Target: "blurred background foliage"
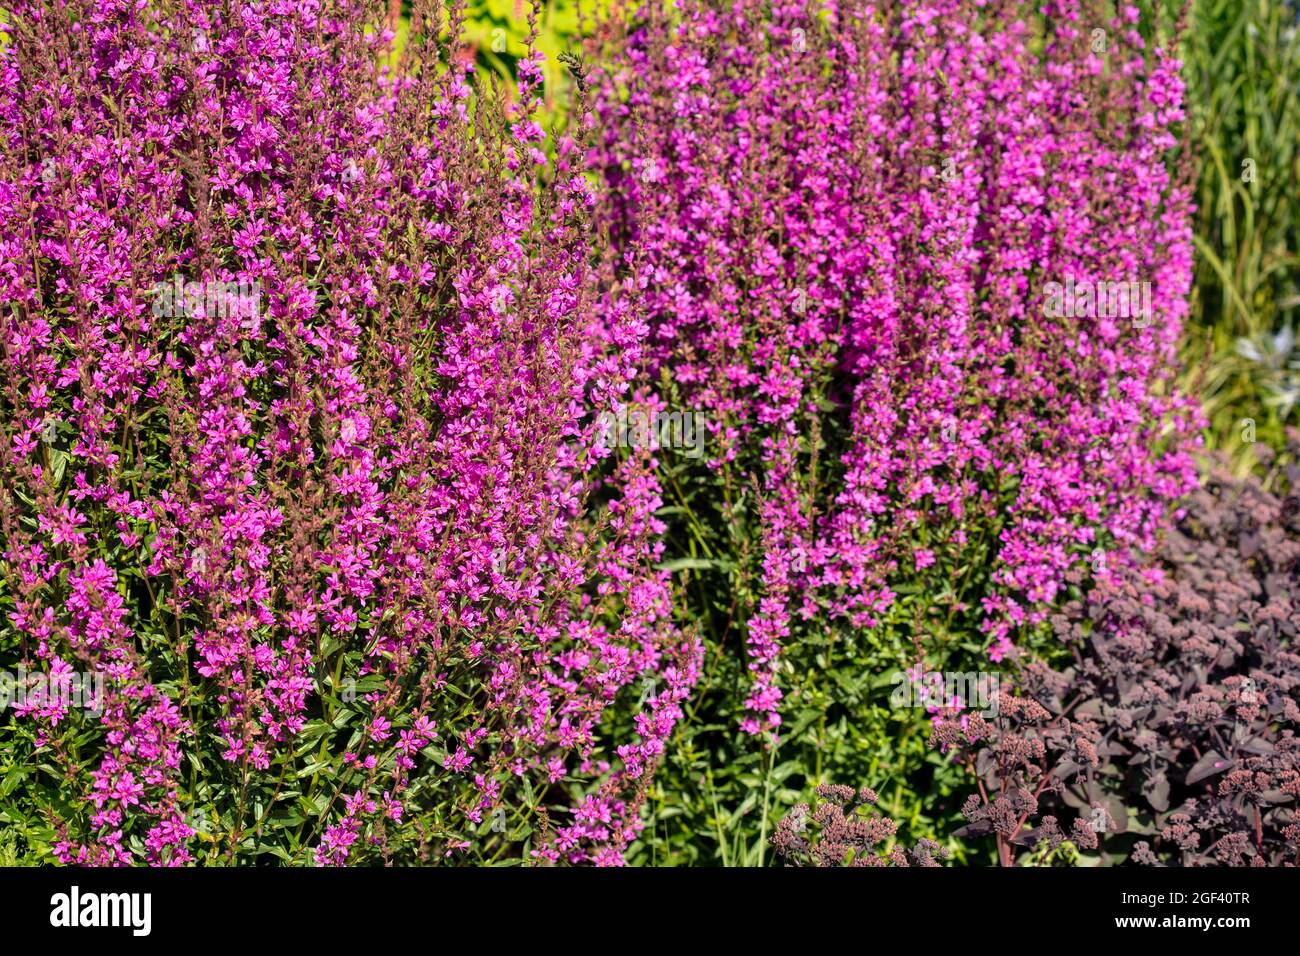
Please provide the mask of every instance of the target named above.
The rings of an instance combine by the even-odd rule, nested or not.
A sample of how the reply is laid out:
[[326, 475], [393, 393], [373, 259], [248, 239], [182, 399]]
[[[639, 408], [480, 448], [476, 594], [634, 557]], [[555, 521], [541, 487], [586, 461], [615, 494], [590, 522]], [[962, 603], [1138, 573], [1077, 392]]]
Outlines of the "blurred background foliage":
[[1285, 448], [1282, 429], [1295, 423], [1300, 397], [1300, 358], [1295, 334], [1300, 298], [1300, 62], [1296, 0], [1195, 0], [1183, 51], [1197, 172], [1196, 266], [1192, 318], [1185, 341], [1186, 387], [1201, 397], [1208, 421], [1207, 446], [1227, 452], [1236, 463], [1239, 475], [1259, 467], [1245, 422], [1254, 422], [1256, 440], [1281, 454]]
[[[528, 16], [529, 0], [469, 0], [466, 4], [465, 38], [475, 49], [477, 66], [480, 71], [508, 82], [513, 82], [515, 65], [524, 52], [524, 45], [529, 31]], [[559, 61], [559, 55], [576, 47], [597, 13], [607, 7], [609, 0], [538, 0], [538, 48], [546, 57], [545, 74], [546, 84], [545, 119], [552, 122], [563, 108], [563, 94], [568, 80], [566, 71]], [[393, 0], [390, 6], [390, 15], [399, 15], [395, 52], [400, 52], [408, 34], [411, 0]]]

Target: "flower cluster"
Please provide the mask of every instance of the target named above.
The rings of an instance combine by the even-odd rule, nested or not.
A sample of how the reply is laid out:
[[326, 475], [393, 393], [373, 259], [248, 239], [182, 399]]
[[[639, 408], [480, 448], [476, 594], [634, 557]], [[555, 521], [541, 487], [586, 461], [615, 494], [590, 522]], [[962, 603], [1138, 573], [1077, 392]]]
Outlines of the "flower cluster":
[[[0, 749], [24, 765], [24, 786], [0, 794], [0, 810], [44, 859], [92, 865], [455, 861], [620, 864], [641, 830], [648, 787], [702, 677], [704, 648], [671, 573], [684, 564], [735, 571], [732, 612], [749, 677], [728, 716], [763, 740], [780, 728], [788, 646], [831, 629], [861, 639], [922, 591], [996, 661], [1014, 656], [1085, 566], [1108, 588], [1127, 580], [1194, 479], [1188, 452], [1197, 418], [1170, 380], [1191, 271], [1186, 177], [1168, 172], [1183, 120], [1178, 62], [1138, 31], [1136, 7], [1104, 15], [1092, 0], [1048, 0], [1038, 20], [1017, 3], [982, 0], [649, 2], [598, 27], [597, 69], [571, 52], [572, 101], [547, 131], [536, 6], [508, 84], [478, 77], [461, 0], [415, 0], [400, 44], [387, 5], [373, 0], [13, 0], [0, 24], [0, 662], [51, 682], [86, 673], [102, 688], [93, 710], [41, 699], [0, 716]], [[816, 841], [779, 829], [778, 849], [794, 862], [870, 864], [895, 831], [832, 787], [815, 814]], [[1232, 799], [1262, 809], [1293, 784], [1277, 751], [1222, 754]], [[1019, 781], [979, 818], [1014, 842], [1041, 794]], [[1065, 751], [1086, 755], [1097, 716], [1072, 716]], [[655, 422], [659, 440], [611, 440], [611, 422]], [[989, 724], [938, 715], [939, 732], [976, 740]], [[1014, 741], [1025, 774], [1045, 772], [1030, 737]], [[708, 672], [727, 696], [728, 629]], [[933, 863], [926, 843], [892, 862]]]
[[[1174, 351], [1185, 314], [1191, 262], [1188, 189], [1165, 169], [1183, 120], [1179, 64], [1163, 48], [1147, 48], [1131, 5], [1109, 19], [1081, 0], [1047, 2], [1042, 25], [1020, 5], [969, 0], [903, 0], [889, 3], [755, 2], [640, 6], [619, 39], [598, 108], [606, 127], [597, 154], [608, 184], [605, 217], [628, 283], [639, 289], [649, 327], [648, 379], [670, 403], [702, 410], [710, 431], [706, 468], [716, 480], [722, 527], [753, 522], [752, 548], [733, 550], [754, 567], [744, 623], [751, 687], [743, 726], [754, 734], [779, 727], [781, 652], [803, 629], [842, 619], [855, 629], [876, 627], [905, 581], [960, 582], [952, 609], [974, 606], [994, 661], [1014, 653], [1016, 632], [1042, 624], [1068, 573], [1098, 551], [1116, 566], [1152, 547], [1173, 500], [1194, 482], [1186, 454], [1196, 415], [1171, 389]], [[1048, 307], [1051, 286], [1097, 289], [1081, 317]], [[1113, 284], [1137, 282], [1151, 295], [1150, 310], [1101, 297]]]
[[[542, 62], [530, 43], [513, 91], [479, 83], [459, 37], [464, 5], [416, 2], [410, 39], [397, 55], [382, 5], [350, 0], [214, 5], [193, 0], [17, 0], [0, 23], [0, 338], [4, 365], [0, 489], [6, 628], [0, 650], [33, 671], [76, 667], [106, 674], [102, 716], [27, 713], [4, 725], [4, 741], [49, 776], [10, 817], [49, 822], [58, 860], [100, 864], [258, 858], [327, 864], [461, 854], [615, 863], [638, 828], [641, 796], [698, 673], [699, 647], [673, 624], [668, 574], [657, 570], [660, 491], [648, 450], [612, 460], [597, 421], [624, 401], [646, 331], [626, 304], [608, 299], [587, 238], [594, 198], [582, 165], [591, 114], [580, 102], [552, 142], [538, 123]], [[203, 287], [258, 289], [248, 308], [158, 308], [154, 298], [180, 278]], [[567, 816], [541, 841], [534, 824], [547, 813]]]

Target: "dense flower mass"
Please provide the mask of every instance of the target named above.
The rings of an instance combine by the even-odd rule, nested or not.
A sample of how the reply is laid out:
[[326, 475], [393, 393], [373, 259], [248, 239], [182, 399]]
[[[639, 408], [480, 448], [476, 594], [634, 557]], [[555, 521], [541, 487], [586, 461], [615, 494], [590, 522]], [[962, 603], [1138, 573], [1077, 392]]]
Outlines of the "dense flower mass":
[[1183, 117], [1178, 62], [1139, 35], [1135, 6], [1109, 21], [1076, 0], [1046, 3], [1037, 29], [1032, 10], [1013, 3], [905, 0], [880, 4], [764, 3], [644, 5], [622, 37], [599, 110], [606, 126], [598, 157], [610, 186], [607, 218], [650, 321], [650, 382], [670, 371], [672, 400], [703, 411], [712, 443], [706, 466], [721, 476], [724, 521], [736, 520], [735, 498], [751, 490], [763, 549], [745, 634], [752, 681], [745, 727], [755, 733], [780, 725], [780, 652], [805, 621], [813, 629], [837, 618], [870, 629], [891, 606], [899, 583], [935, 569], [992, 568], [979, 612], [994, 662], [1013, 652], [1016, 631], [1042, 623], [1069, 570], [1090, 559], [1117, 566], [1152, 547], [1171, 502], [1195, 480], [1182, 446], [1194, 419], [1169, 380], [1190, 283], [1189, 190], [1165, 170]]
[[[648, 452], [611, 459], [594, 417], [619, 401], [638, 360], [642, 329], [622, 305], [596, 309], [600, 286], [584, 237], [593, 197], [568, 134], [549, 157], [537, 113], [541, 62], [530, 52], [511, 95], [474, 85], [472, 55], [436, 37], [449, 11], [417, 4], [415, 29], [431, 25], [391, 69], [383, 67], [392, 33], [354, 1], [239, 3], [64, 1], [10, 4], [0, 56], [0, 225], [4, 360], [3, 527], [7, 658], [35, 671], [69, 668], [106, 675], [101, 715], [71, 715], [58, 708], [22, 713], [5, 738], [60, 776], [64, 800], [31, 808], [54, 828], [56, 857], [68, 863], [174, 863], [269, 853], [291, 862], [338, 863], [475, 849], [486, 858], [518, 844], [548, 807], [557, 818], [530, 846], [542, 858], [615, 862], [637, 830], [640, 794], [696, 676], [698, 649], [673, 625], [667, 573], [655, 571], [658, 489]], [[614, 707], [636, 719], [611, 739], [601, 722]]]
[[[562, 103], [546, 87], [535, 3], [508, 82], [482, 74], [461, 0], [416, 0], [398, 31], [402, 5], [370, 0], [13, 0], [0, 24], [0, 668], [21, 674], [0, 708], [0, 814], [40, 860], [79, 864], [632, 863], [665, 776], [691, 764], [669, 750], [692, 719], [710, 727], [702, 759], [724, 761], [726, 733], [769, 755], [758, 860], [766, 846], [775, 750], [796, 648], [835, 644], [860, 673], [904, 656], [919, 675], [933, 650], [1010, 662], [1029, 655], [1071, 589], [1131, 582], [1194, 481], [1195, 409], [1173, 389], [1174, 353], [1187, 307], [1191, 252], [1180, 64], [1127, 5], [1112, 16], [1086, 0], [976, 0], [656, 2], [605, 11], [587, 55], [568, 51]], [[949, 855], [929, 837], [896, 849], [897, 826], [852, 779], [781, 825], [776, 850], [794, 865], [932, 865]], [[713, 633], [676, 572], [731, 574], [725, 626]], [[952, 745], [979, 720], [951, 723], [933, 718]], [[1068, 746], [1093, 742], [1092, 723], [1078, 719]]]

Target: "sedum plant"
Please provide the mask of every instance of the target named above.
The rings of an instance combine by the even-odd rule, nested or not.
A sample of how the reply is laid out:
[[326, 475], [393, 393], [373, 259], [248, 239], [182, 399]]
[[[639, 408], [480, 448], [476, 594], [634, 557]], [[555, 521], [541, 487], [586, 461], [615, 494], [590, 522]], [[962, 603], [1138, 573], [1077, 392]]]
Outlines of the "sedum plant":
[[1300, 791], [1300, 658], [1294, 646], [1300, 612], [1296, 603], [1296, 570], [1300, 555], [1300, 501], [1294, 491], [1300, 470], [1291, 465], [1280, 482], [1290, 489], [1284, 497], [1265, 490], [1257, 478], [1235, 479], [1224, 460], [1189, 503], [1154, 564], [1088, 589], [1053, 617], [1053, 627], [1072, 660], [1059, 670], [1035, 662], [1019, 678], [1021, 696], [1008, 696], [996, 721], [947, 715], [935, 732], [936, 742], [965, 760], [979, 779], [979, 793], [967, 799], [965, 836], [994, 835], [1004, 865], [1042, 846], [1057, 848], [1067, 838], [1056, 818], [1072, 819], [1071, 842], [1097, 860], [1171, 866], [1291, 866], [1300, 863], [1300, 825], [1295, 814]]

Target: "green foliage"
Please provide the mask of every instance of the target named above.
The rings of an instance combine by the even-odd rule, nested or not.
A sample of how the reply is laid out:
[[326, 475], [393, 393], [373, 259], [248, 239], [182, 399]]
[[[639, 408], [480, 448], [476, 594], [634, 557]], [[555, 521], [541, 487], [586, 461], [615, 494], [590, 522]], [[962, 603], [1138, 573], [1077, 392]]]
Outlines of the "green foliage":
[[21, 841], [17, 831], [8, 828], [0, 830], [0, 867], [7, 868], [34, 864], [27, 861], [21, 847]]
[[1182, 49], [1198, 167], [1196, 242], [1197, 258], [1192, 320], [1184, 351], [1191, 365], [1186, 386], [1202, 396], [1209, 421], [1207, 444], [1231, 454], [1241, 475], [1256, 463], [1248, 442], [1242, 440], [1243, 419], [1255, 422], [1257, 439], [1280, 451], [1284, 448], [1283, 426], [1296, 423], [1295, 395], [1300, 394], [1300, 357], [1292, 353], [1300, 295], [1297, 268], [1300, 263], [1300, 153], [1296, 150], [1300, 137], [1300, 47], [1297, 43], [1297, 10], [1293, 0], [1196, 0]]

